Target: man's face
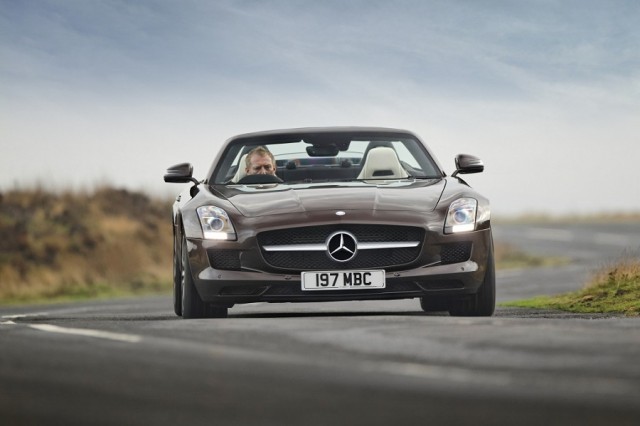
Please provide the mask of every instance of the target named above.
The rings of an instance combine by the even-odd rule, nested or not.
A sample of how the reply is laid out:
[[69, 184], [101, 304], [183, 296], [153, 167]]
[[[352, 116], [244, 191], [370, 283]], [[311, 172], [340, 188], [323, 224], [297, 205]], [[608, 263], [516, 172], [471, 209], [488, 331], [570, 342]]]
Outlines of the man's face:
[[272, 162], [271, 158], [267, 155], [252, 154], [250, 158], [250, 166], [246, 170], [247, 175], [264, 174], [275, 175], [275, 169]]

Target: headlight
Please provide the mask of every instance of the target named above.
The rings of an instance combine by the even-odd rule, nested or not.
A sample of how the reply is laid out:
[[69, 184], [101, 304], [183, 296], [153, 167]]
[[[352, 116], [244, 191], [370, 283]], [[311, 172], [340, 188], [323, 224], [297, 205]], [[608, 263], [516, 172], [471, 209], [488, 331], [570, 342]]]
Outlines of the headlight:
[[476, 222], [477, 204], [477, 200], [469, 198], [460, 198], [451, 203], [446, 218], [444, 232], [447, 233], [451, 233], [466, 232], [475, 230]]
[[228, 240], [236, 240], [236, 235], [235, 230], [226, 212], [220, 208], [212, 206], [202, 206], [197, 208], [197, 212], [205, 239]]

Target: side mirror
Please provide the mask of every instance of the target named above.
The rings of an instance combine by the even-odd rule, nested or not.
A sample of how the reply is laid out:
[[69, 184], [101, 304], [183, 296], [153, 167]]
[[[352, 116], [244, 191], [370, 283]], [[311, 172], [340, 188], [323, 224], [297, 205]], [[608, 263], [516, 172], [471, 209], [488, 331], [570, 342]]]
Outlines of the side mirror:
[[458, 154], [455, 159], [456, 171], [452, 175], [453, 178], [458, 174], [469, 174], [483, 172], [484, 170], [484, 165], [482, 161], [478, 158], [472, 155], [464, 154]]
[[164, 181], [168, 183], [183, 183], [192, 182], [196, 184], [200, 184], [196, 179], [192, 177], [193, 171], [193, 166], [189, 163], [181, 163], [168, 168], [164, 177]]

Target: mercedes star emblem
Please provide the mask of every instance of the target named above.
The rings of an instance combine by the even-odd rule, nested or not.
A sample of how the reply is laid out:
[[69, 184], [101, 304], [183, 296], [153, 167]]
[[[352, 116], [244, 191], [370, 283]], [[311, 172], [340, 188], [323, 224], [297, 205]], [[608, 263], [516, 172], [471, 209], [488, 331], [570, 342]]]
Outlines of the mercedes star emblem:
[[327, 239], [327, 252], [330, 258], [339, 262], [347, 262], [355, 257], [357, 250], [357, 241], [355, 236], [347, 231], [339, 231], [330, 235]]

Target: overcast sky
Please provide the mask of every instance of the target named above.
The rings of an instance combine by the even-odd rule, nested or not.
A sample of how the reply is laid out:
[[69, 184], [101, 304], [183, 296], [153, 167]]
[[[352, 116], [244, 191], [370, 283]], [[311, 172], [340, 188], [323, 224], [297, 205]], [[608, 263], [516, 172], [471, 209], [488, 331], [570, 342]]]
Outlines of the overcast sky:
[[165, 167], [186, 161], [194, 163], [196, 177], [203, 178], [222, 141], [238, 133], [289, 127], [348, 125], [406, 128], [417, 133], [431, 146], [448, 173], [452, 172], [456, 153], [472, 153], [485, 160], [485, 173], [467, 177], [468, 182], [492, 200], [494, 215], [532, 212], [573, 213], [640, 210], [640, 2], [633, 0], [502, 1], [450, 0], [330, 1], [86, 0], [30, 1], [0, 0], [0, 190], [42, 182], [60, 187], [84, 188], [103, 182], [164, 194], [180, 192], [181, 186], [162, 183]]

